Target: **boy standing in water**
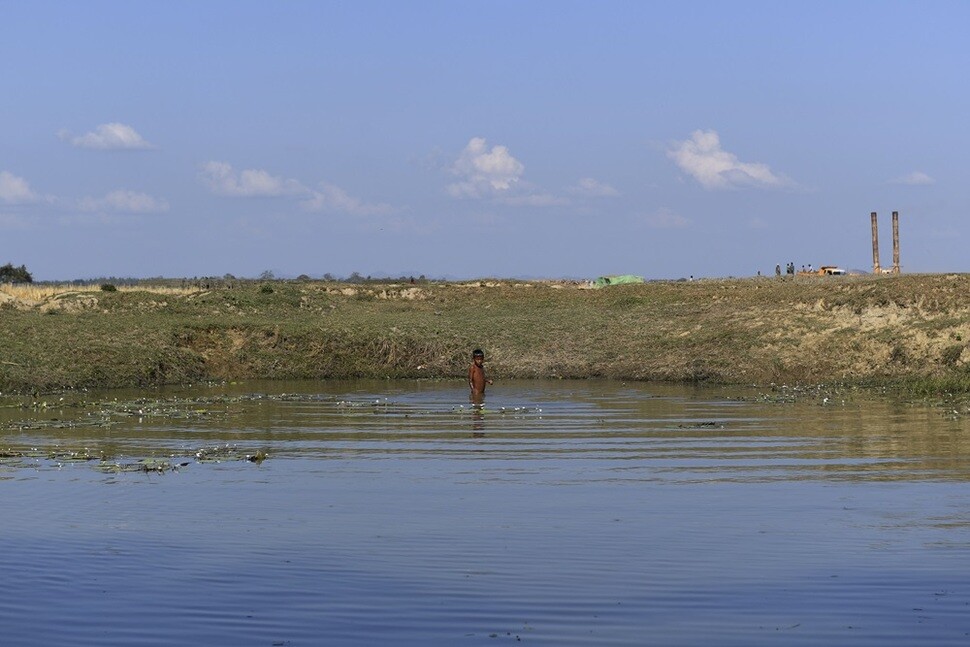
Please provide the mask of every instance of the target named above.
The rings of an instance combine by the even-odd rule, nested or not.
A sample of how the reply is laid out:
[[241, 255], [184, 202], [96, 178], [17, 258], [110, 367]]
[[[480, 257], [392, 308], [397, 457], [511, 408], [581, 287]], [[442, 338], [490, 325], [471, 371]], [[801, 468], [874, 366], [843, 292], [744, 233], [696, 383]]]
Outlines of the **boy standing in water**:
[[483, 363], [484, 361], [484, 352], [480, 349], [475, 349], [472, 354], [473, 361], [468, 370], [468, 382], [470, 390], [470, 395], [473, 401], [477, 403], [483, 401], [486, 384], [493, 384], [492, 380], [486, 377]]

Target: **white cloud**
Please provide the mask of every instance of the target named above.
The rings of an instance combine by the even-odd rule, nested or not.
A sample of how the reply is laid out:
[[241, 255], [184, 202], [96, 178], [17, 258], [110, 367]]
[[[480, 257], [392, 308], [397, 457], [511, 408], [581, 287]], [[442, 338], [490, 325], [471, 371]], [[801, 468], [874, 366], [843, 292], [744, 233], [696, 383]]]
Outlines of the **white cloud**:
[[347, 213], [360, 216], [383, 215], [393, 212], [393, 208], [389, 205], [383, 203], [373, 204], [367, 203], [349, 194], [339, 187], [328, 183], [320, 183], [318, 189], [311, 192], [310, 197], [300, 203], [305, 210], [324, 212], [329, 211]]
[[204, 164], [200, 173], [200, 178], [215, 194], [234, 197], [270, 197], [299, 194], [307, 192], [306, 188], [295, 180], [273, 176], [264, 170], [252, 169], [246, 169], [238, 172], [228, 163], [215, 161], [211, 161]]
[[570, 188], [569, 192], [573, 194], [585, 197], [614, 197], [619, 195], [619, 192], [613, 187], [592, 178], [587, 177], [579, 180], [576, 185]]
[[147, 194], [126, 190], [117, 190], [109, 193], [102, 198], [93, 198], [87, 197], [80, 200], [77, 206], [84, 211], [106, 211], [122, 213], [159, 213], [167, 211], [169, 207], [168, 202], [153, 197]]
[[656, 229], [678, 229], [688, 227], [691, 222], [682, 216], [668, 209], [664, 208], [652, 214], [647, 215], [642, 218], [642, 222], [648, 227]]
[[513, 206], [527, 206], [538, 207], [561, 206], [568, 205], [570, 200], [547, 193], [532, 193], [534, 194], [514, 195], [499, 198], [499, 202]]
[[674, 161], [681, 170], [693, 177], [706, 189], [730, 189], [744, 186], [761, 187], [780, 187], [792, 184], [790, 180], [773, 172], [767, 165], [760, 163], [741, 162], [735, 155], [722, 149], [717, 131], [696, 131], [692, 134], [690, 139], [677, 142], [667, 151], [668, 157]]
[[27, 181], [7, 171], [0, 171], [0, 200], [9, 203], [21, 203], [34, 201], [38, 198], [31, 189]]
[[920, 171], [913, 171], [913, 172], [901, 177], [892, 180], [892, 184], [915, 185], [930, 185], [935, 183], [935, 179]]
[[274, 176], [264, 170], [254, 169], [236, 170], [227, 162], [210, 161], [203, 165], [199, 177], [215, 194], [234, 197], [296, 197], [300, 199], [299, 204], [305, 211], [346, 213], [359, 216], [374, 216], [395, 213], [394, 207], [384, 203], [369, 203], [349, 194], [338, 186], [325, 182], [320, 183], [316, 189], [310, 189], [297, 180]]
[[458, 182], [449, 185], [448, 191], [453, 197], [479, 198], [499, 195], [510, 190], [520, 179], [524, 171], [524, 165], [512, 156], [506, 146], [494, 146], [489, 150], [485, 138], [473, 137], [451, 168], [451, 172], [459, 178]]
[[75, 137], [66, 131], [60, 133], [60, 137], [69, 141], [74, 147], [97, 150], [146, 150], [154, 147], [129, 125], [114, 122], [100, 125], [94, 131]]

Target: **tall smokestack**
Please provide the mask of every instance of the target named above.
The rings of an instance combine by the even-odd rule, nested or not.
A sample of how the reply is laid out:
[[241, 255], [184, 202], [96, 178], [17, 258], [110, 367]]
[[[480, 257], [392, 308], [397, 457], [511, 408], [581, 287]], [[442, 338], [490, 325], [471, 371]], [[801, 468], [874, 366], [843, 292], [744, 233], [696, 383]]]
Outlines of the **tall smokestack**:
[[899, 255], [899, 231], [898, 212], [893, 210], [892, 215], [893, 250], [893, 266], [892, 270], [893, 274], [900, 274]]
[[879, 274], [881, 271], [879, 260], [878, 243], [878, 235], [877, 212], [871, 212], [872, 243], [873, 259], [873, 274]]

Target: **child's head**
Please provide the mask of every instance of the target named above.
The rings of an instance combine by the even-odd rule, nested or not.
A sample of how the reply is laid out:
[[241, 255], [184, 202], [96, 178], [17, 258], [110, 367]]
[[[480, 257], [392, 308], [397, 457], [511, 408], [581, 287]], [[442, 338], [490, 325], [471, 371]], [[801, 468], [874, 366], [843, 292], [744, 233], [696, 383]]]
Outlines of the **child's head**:
[[484, 360], [484, 354], [482, 350], [480, 349], [475, 349], [472, 354], [472, 357], [473, 361]]

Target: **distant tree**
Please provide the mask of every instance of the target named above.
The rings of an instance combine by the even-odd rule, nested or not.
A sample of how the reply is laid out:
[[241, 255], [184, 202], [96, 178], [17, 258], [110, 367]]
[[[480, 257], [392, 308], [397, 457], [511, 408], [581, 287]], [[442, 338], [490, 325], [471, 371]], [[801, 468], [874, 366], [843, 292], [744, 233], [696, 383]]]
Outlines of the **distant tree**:
[[269, 281], [275, 279], [275, 274], [270, 270], [265, 270], [260, 274], [259, 279]]
[[33, 279], [31, 274], [23, 264], [19, 267], [15, 267], [10, 263], [0, 267], [0, 282], [19, 283], [32, 283]]
[[335, 281], [336, 279], [332, 274], [328, 272], [323, 275], [323, 279], [326, 281]]
[[358, 272], [355, 271], [348, 277], [347, 282], [354, 283], [360, 283], [364, 281], [364, 277]]

